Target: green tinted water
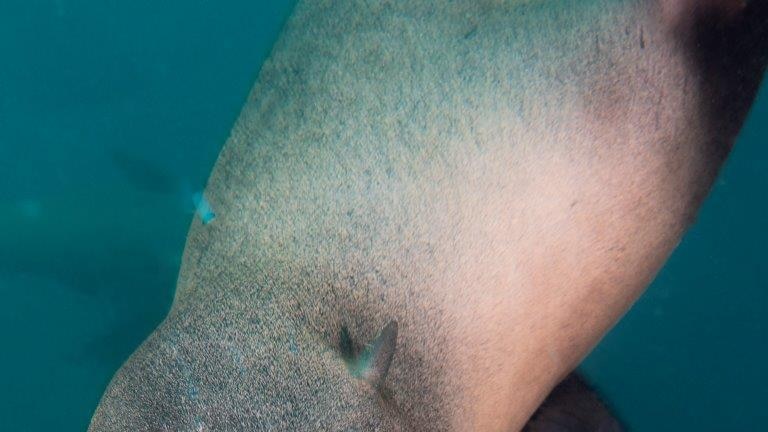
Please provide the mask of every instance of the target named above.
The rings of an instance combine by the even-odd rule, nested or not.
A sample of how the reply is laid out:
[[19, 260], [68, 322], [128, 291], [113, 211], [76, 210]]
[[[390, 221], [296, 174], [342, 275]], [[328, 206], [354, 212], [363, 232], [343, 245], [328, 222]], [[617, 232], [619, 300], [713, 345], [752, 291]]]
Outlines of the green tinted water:
[[[0, 431], [83, 431], [103, 389], [116, 368], [163, 316], [169, 304], [191, 211], [185, 193], [202, 187], [257, 72], [291, 6], [292, 1], [183, 1], [5, 0], [0, 3], [0, 248], [0, 325]], [[633, 430], [757, 430], [768, 423], [768, 372], [768, 250], [768, 194], [768, 92], [764, 90], [733, 154], [697, 222], [646, 295], [585, 362], [583, 368]], [[136, 185], [135, 178], [155, 179]]]

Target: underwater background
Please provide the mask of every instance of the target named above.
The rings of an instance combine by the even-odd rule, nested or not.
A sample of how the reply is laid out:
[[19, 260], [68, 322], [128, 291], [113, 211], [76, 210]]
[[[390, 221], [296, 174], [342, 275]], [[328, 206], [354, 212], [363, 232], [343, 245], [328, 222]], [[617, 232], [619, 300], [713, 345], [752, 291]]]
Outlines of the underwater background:
[[[186, 234], [193, 212], [192, 194], [202, 188], [262, 64], [293, 6], [294, 0], [182, 0], [0, 0], [0, 431], [83, 431], [114, 371], [161, 320], [170, 306]], [[683, 431], [762, 430], [768, 422], [768, 252], [768, 90], [764, 87], [729, 160], [694, 225], [652, 286], [580, 367], [631, 431]]]

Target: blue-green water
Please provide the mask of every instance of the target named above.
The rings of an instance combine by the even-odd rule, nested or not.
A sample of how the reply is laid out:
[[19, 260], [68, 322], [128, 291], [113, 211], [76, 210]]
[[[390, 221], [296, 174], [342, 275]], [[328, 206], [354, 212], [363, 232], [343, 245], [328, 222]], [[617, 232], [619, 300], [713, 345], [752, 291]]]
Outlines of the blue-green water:
[[[187, 194], [202, 187], [257, 72], [290, 9], [293, 1], [187, 1], [0, 0], [0, 431], [83, 431], [112, 373], [161, 318], [169, 307], [191, 210]], [[643, 431], [688, 430], [761, 430], [768, 422], [768, 371], [768, 250], [768, 193], [768, 93], [764, 90], [724, 171], [697, 222], [645, 296], [586, 361], [583, 367], [631, 429]]]

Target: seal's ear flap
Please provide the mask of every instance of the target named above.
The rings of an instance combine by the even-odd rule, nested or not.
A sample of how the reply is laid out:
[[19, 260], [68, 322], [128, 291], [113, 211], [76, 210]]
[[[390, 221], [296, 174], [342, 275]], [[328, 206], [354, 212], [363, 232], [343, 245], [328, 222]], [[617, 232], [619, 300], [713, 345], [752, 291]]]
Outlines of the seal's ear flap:
[[[398, 326], [396, 321], [390, 321], [379, 333], [377, 337], [360, 353], [347, 361], [350, 372], [356, 377], [365, 380], [375, 387], [380, 386], [386, 376], [392, 361], [395, 352], [398, 332]], [[342, 338], [342, 350], [343, 354], [349, 354], [349, 348], [344, 346], [346, 342]]]

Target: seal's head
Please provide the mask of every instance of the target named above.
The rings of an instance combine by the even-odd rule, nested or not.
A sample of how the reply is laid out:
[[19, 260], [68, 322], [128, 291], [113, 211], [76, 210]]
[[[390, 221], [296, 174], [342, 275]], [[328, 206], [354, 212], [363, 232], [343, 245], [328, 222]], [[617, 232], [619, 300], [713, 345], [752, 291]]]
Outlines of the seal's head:
[[89, 432], [162, 431], [196, 431], [231, 430], [266, 431], [370, 430], [395, 431], [407, 430], [383, 387], [383, 380], [393, 357], [397, 335], [397, 324], [391, 321], [366, 348], [355, 350], [342, 328], [339, 347], [324, 347], [295, 332], [281, 330], [271, 334], [272, 339], [251, 339], [233, 330], [202, 335], [181, 323], [169, 318], [124, 365], [113, 379], [92, 420]]

